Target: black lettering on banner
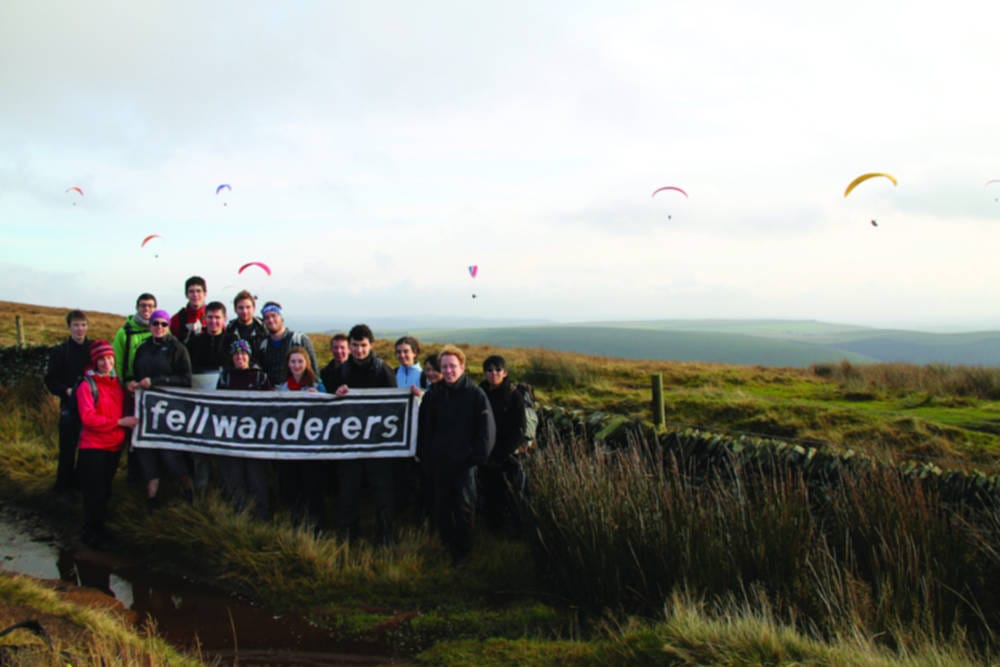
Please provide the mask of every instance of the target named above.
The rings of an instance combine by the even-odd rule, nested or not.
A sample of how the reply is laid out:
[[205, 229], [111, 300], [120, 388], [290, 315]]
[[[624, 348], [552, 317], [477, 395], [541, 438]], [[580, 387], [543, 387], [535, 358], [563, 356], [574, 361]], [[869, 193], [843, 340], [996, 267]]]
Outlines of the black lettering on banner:
[[133, 446], [262, 459], [343, 459], [411, 457], [415, 454], [417, 417], [419, 402], [407, 389], [353, 389], [347, 396], [337, 397], [330, 394], [299, 392], [209, 391], [158, 388], [136, 391], [136, 412], [139, 422], [132, 435]]

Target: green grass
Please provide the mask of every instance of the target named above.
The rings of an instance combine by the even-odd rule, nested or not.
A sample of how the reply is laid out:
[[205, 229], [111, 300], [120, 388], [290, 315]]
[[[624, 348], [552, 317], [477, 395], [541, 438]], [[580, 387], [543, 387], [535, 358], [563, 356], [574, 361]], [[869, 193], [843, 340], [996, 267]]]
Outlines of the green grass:
[[[295, 608], [345, 637], [387, 645], [430, 664], [778, 664], [952, 664], [989, 654], [1000, 603], [976, 595], [996, 589], [999, 527], [981, 514], [948, 511], [927, 494], [876, 475], [821, 491], [791, 472], [720, 468], [711, 482], [693, 486], [685, 468], [651, 463], [628, 447], [612, 455], [581, 441], [552, 447], [531, 464], [536, 525], [524, 542], [481, 535], [468, 567], [453, 572], [439, 543], [418, 525], [404, 524], [399, 545], [390, 549], [346, 545], [293, 528], [284, 516], [272, 524], [258, 524], [210, 497], [193, 507], [172, 504], [150, 517], [137, 493], [117, 482], [114, 526], [135, 554], [155, 568], [173, 569], [247, 593], [277, 611]], [[1000, 407], [991, 397], [992, 373], [960, 369], [837, 365], [829, 370], [624, 360], [529, 349], [503, 350], [515, 379], [530, 378], [543, 403], [606, 413], [612, 421], [592, 420], [595, 430], [615, 431], [633, 417], [649, 419], [650, 373], [663, 373], [669, 425], [699, 424], [714, 430], [762, 433], [816, 443], [824, 451], [855, 449], [891, 462], [912, 457], [994, 473], [998, 438], [991, 429]], [[60, 515], [46, 493], [55, 472], [55, 402], [34, 385], [0, 389], [0, 494], [37, 508], [74, 531], [78, 515]], [[467, 345], [471, 373], [495, 348]], [[390, 341], [378, 341], [377, 349], [389, 355]]]

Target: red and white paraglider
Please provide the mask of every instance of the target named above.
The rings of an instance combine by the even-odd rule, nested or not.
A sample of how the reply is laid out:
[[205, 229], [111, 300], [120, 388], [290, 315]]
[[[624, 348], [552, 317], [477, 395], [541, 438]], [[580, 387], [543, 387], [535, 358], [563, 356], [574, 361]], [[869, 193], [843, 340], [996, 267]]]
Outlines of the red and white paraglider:
[[70, 186], [64, 191], [67, 193], [75, 192], [78, 196], [74, 195], [72, 205], [75, 206], [77, 205], [76, 199], [78, 199], [84, 196], [84, 192], [81, 187], [77, 186]]

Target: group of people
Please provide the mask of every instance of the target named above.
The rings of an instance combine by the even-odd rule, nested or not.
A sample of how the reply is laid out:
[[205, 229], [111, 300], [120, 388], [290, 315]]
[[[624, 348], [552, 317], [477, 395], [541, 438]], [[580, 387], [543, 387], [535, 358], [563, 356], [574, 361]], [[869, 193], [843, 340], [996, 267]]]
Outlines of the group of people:
[[470, 552], [476, 516], [480, 511], [492, 530], [519, 529], [519, 501], [526, 485], [521, 459], [526, 447], [524, 402], [508, 375], [504, 358], [494, 354], [483, 362], [484, 380], [478, 385], [467, 375], [465, 352], [449, 344], [419, 363], [420, 343], [409, 335], [394, 342], [398, 365], [394, 370], [373, 351], [374, 334], [362, 323], [330, 338], [331, 361], [320, 370], [308, 335], [287, 329], [280, 303], [265, 302], [258, 318], [256, 298], [244, 289], [234, 299], [235, 318], [227, 322], [226, 305], [217, 301], [208, 302], [206, 280], [194, 275], [185, 282], [186, 305], [173, 315], [159, 308], [155, 296], [144, 292], [112, 341], [89, 340], [87, 315], [77, 309], [67, 314], [68, 340], [52, 349], [45, 377], [47, 388], [60, 399], [59, 448], [55, 492], [64, 495], [79, 491], [83, 500], [82, 543], [97, 549], [112, 549], [115, 540], [106, 527], [112, 480], [138, 417], [133, 416], [135, 390], [153, 387], [191, 387], [193, 377], [211, 375], [217, 390], [324, 392], [344, 397], [353, 389], [408, 387], [419, 400], [416, 456], [411, 459], [362, 458], [339, 460], [265, 460], [147, 448], [130, 450], [127, 457], [129, 479], [143, 484], [148, 509], [156, 510], [161, 504], [160, 480], [168, 475], [177, 479], [181, 497], [190, 501], [214, 484], [237, 510], [249, 509], [260, 520], [272, 517], [273, 499], [298, 522], [307, 522], [318, 532], [331, 528], [326, 512], [328, 490], [335, 486], [334, 527], [339, 538], [353, 541], [361, 537], [362, 491], [366, 484], [373, 496], [377, 543], [387, 545], [394, 542], [394, 517], [405, 508], [418, 508], [440, 535], [455, 564], [461, 564]]

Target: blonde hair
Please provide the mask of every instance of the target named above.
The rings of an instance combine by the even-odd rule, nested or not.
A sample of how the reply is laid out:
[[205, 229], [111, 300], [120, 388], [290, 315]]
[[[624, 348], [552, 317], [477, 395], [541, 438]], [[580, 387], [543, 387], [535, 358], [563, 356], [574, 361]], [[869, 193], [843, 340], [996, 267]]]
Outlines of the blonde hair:
[[459, 360], [462, 366], [466, 366], [466, 357], [464, 352], [459, 348], [453, 345], [445, 345], [437, 354], [439, 362], [444, 355], [449, 355], [456, 356]]

